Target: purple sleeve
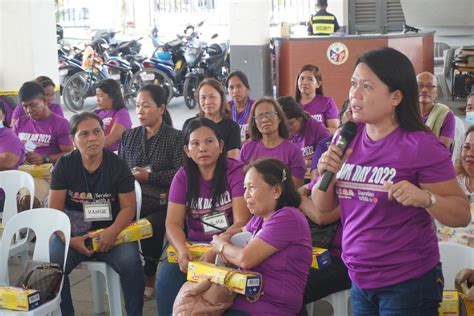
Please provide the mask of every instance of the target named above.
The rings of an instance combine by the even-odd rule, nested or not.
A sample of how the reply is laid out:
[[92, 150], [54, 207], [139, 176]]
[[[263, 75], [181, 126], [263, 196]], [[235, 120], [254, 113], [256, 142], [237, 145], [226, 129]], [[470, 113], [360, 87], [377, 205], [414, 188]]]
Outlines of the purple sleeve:
[[313, 154], [312, 159], [311, 166], [311, 170], [315, 170], [317, 168], [317, 164], [322, 154], [328, 149], [330, 142], [331, 144], [332, 135], [321, 140], [316, 147]]
[[116, 112], [115, 117], [114, 124], [117, 123], [123, 125], [126, 129], [130, 129], [132, 125], [131, 118], [127, 108], [123, 108]]
[[418, 183], [434, 183], [457, 178], [456, 177], [455, 171], [452, 163], [450, 151], [434, 135], [422, 132], [419, 132], [424, 134], [424, 138], [419, 141], [419, 147], [416, 160], [419, 164], [413, 167], [418, 171]]
[[255, 230], [258, 224], [258, 220], [259, 218], [257, 216], [253, 215], [252, 217], [246, 225], [246, 230], [249, 232], [253, 233]]
[[229, 182], [231, 194], [232, 198], [236, 197], [240, 197], [244, 196], [244, 192], [243, 181], [244, 179], [243, 166], [240, 162], [233, 160], [229, 159], [228, 162], [228, 167], [233, 169], [230, 170], [228, 182]]
[[291, 144], [291, 148], [289, 165], [288, 166], [291, 172], [292, 176], [296, 177], [297, 178], [304, 179], [304, 178], [306, 171], [306, 164], [300, 150], [297, 146], [292, 143]]
[[186, 199], [187, 183], [186, 174], [183, 166], [178, 171], [174, 177], [170, 186], [168, 201], [174, 203], [179, 204], [186, 205]]
[[453, 140], [454, 140], [455, 136], [455, 120], [454, 113], [450, 111], [446, 116], [444, 121], [441, 127], [440, 134], [440, 136], [448, 137], [449, 138]]
[[328, 137], [332, 136], [331, 135], [329, 131], [324, 124], [318, 121], [314, 120], [315, 128], [314, 127], [315, 131], [314, 132], [316, 136], [315, 137], [315, 141], [314, 148], [316, 148], [320, 141], [327, 138]]
[[295, 241], [300, 241], [297, 234], [305, 230], [300, 229], [301, 221], [296, 217], [298, 214], [289, 208], [285, 208], [276, 212], [270, 219], [266, 221], [262, 229], [257, 236], [264, 241], [279, 250], [284, 248], [291, 243]]
[[240, 151], [239, 159], [243, 164], [247, 164], [249, 161], [249, 153], [248, 153], [250, 146], [251, 142], [244, 143]]
[[54, 131], [56, 135], [58, 141], [58, 145], [71, 146], [73, 145], [72, 142], [69, 132], [69, 123], [66, 119], [59, 117], [57, 117], [58, 121], [58, 124], [56, 124], [56, 130]]
[[339, 111], [333, 98], [329, 97], [328, 98], [327, 108], [325, 113], [326, 119], [339, 119]]
[[25, 114], [24, 110], [21, 104], [18, 104], [15, 108], [12, 115], [12, 119], [16, 120], [17, 121], [21, 116]]
[[62, 117], [64, 117], [64, 113], [60, 104], [57, 104], [53, 103], [51, 104], [50, 105], [50, 110], [54, 113]]

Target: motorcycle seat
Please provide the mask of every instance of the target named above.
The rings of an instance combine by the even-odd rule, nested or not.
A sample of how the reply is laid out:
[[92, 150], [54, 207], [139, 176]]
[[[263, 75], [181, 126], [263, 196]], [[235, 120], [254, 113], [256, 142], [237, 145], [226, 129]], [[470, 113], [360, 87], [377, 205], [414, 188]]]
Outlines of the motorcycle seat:
[[174, 67], [174, 63], [170, 61], [157, 59], [155, 58], [150, 58], [150, 60], [156, 63], [164, 64], [169, 66]]

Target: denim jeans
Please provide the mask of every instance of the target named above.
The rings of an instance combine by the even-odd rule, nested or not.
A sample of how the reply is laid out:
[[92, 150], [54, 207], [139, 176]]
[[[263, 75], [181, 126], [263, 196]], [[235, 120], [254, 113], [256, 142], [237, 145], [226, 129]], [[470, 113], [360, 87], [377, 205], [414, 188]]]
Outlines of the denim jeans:
[[442, 301], [442, 294], [444, 283], [440, 262], [436, 267], [418, 278], [408, 280], [397, 284], [375, 289], [360, 289], [353, 282], [351, 290], [353, 316], [383, 315], [398, 316], [416, 316], [420, 315], [425, 316], [437, 316], [439, 303]]
[[179, 264], [175, 263], [169, 263], [168, 261], [164, 261], [158, 276], [156, 283], [156, 292], [155, 296], [158, 309], [158, 316], [168, 316], [172, 315], [173, 305], [177, 295], [179, 291], [182, 286], [186, 281], [186, 274], [180, 271]]
[[[119, 275], [125, 303], [125, 309], [128, 315], [141, 316], [143, 308], [144, 277], [142, 264], [138, 250], [137, 242], [126, 243], [116, 246], [106, 253], [96, 253], [92, 256], [88, 257], [78, 252], [71, 248], [69, 248], [65, 271], [64, 285], [61, 294], [61, 313], [64, 315], [74, 315], [74, 310], [71, 296], [69, 279], [68, 275], [77, 265], [83, 261], [95, 260], [104, 262], [111, 266]], [[50, 243], [50, 254], [51, 262], [57, 263], [62, 265], [64, 261], [64, 243], [57, 236], [53, 236]]]

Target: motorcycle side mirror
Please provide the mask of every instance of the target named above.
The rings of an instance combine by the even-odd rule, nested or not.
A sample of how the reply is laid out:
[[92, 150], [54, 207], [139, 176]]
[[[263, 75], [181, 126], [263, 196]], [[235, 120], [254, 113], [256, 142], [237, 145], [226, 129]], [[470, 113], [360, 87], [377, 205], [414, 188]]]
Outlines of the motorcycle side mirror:
[[218, 34], [216, 33], [212, 35], [211, 39], [214, 39], [218, 37]]

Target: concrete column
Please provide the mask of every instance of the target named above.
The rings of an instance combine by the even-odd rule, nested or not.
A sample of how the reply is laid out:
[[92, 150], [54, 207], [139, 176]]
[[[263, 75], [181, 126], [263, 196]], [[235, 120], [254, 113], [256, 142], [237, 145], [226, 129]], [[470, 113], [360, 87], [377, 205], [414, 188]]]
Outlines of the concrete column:
[[252, 98], [258, 98], [262, 96], [268, 96], [272, 95], [271, 69], [270, 61], [271, 63], [269, 47], [270, 31], [271, 0], [229, 0], [229, 33], [231, 52], [231, 70], [241, 70], [248, 76], [251, 89], [250, 93]]
[[40, 75], [45, 75], [51, 77], [58, 85], [58, 61], [57, 54], [55, 12], [54, 0], [0, 0], [0, 96], [16, 96], [20, 87], [23, 82], [31, 80]]

